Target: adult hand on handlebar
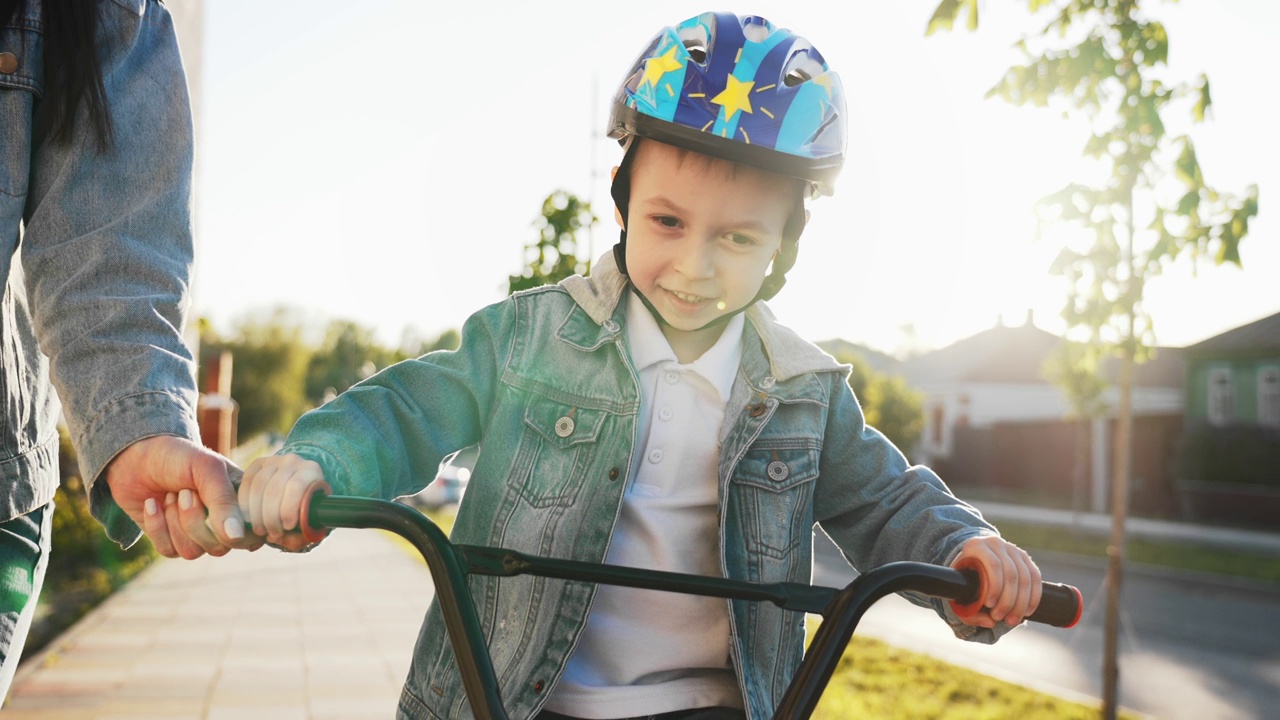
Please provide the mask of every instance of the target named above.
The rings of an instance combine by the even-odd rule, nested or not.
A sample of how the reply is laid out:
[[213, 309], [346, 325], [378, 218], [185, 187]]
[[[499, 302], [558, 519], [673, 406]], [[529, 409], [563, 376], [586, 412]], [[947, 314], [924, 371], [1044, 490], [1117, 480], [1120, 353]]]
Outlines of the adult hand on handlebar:
[[965, 607], [972, 612], [957, 613], [961, 621], [970, 625], [991, 628], [1002, 621], [1011, 626], [1018, 625], [1037, 608], [1041, 598], [1042, 578], [1039, 568], [1025, 551], [997, 536], [989, 535], [971, 539], [965, 543], [960, 554], [952, 564], [955, 569], [973, 569], [979, 572], [983, 582], [979, 599], [982, 604]]
[[298, 551], [322, 539], [324, 533], [307, 533], [303, 508], [309, 496], [318, 489], [329, 494], [330, 490], [319, 464], [292, 454], [285, 454], [259, 458], [253, 461], [245, 471], [238, 494], [240, 508], [251, 523], [253, 533], [286, 551]]
[[135, 442], [120, 452], [107, 466], [105, 479], [115, 501], [144, 531], [161, 554], [167, 557], [197, 558], [206, 553], [216, 556], [224, 555], [232, 548], [255, 549], [262, 544], [258, 539], [246, 536], [228, 474], [236, 467], [223, 457], [187, 439], [173, 436], [155, 436]]

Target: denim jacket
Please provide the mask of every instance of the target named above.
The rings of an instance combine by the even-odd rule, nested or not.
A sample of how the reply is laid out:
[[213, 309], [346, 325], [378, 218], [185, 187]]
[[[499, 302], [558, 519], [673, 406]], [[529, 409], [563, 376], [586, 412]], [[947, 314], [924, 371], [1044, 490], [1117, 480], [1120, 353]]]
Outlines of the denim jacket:
[[[319, 462], [336, 493], [392, 498], [414, 492], [433, 478], [442, 456], [453, 450], [480, 442], [479, 456], [451, 535], [454, 542], [505, 547], [548, 556], [602, 563], [608, 549], [635, 448], [640, 392], [624, 339], [625, 304], [618, 301], [628, 283], [606, 254], [590, 276], [524, 292], [474, 314], [465, 324], [459, 350], [433, 353], [388, 368], [300, 419], [283, 449]], [[846, 381], [848, 369], [774, 321], [767, 308], [759, 303], [747, 311], [743, 355], [720, 430], [720, 558], [726, 577], [762, 582], [810, 582], [813, 524], [818, 522], [856, 568], [871, 568], [897, 559], [947, 563], [966, 539], [994, 531], [925, 467], [909, 467], [899, 450], [865, 422]], [[470, 579], [510, 717], [531, 718], [552, 691], [583, 628], [594, 594], [594, 585], [528, 577]], [[765, 603], [731, 601], [731, 653], [750, 718], [769, 718], [803, 655], [803, 616]], [[433, 603], [421, 632], [400, 704], [401, 719], [472, 717], [437, 605]], [[957, 625], [957, 633], [979, 639], [984, 630]]]
[[0, 75], [0, 281], [4, 282], [0, 328], [0, 522], [30, 511], [51, 500], [59, 481], [57, 420], [61, 401], [91, 499], [91, 509], [114, 540], [129, 545], [141, 532], [112, 501], [106, 482], [98, 482], [109, 460], [134, 441], [161, 434], [199, 438], [195, 422], [196, 387], [194, 361], [182, 338], [193, 254], [190, 209], [193, 134], [187, 85], [169, 12], [156, 0], [115, 0], [98, 2], [100, 55], [105, 96], [114, 126], [113, 149], [100, 154], [82, 103], [69, 144], [49, 142], [41, 108], [46, 86], [42, 0], [30, 0], [0, 32], [0, 52], [12, 55]]

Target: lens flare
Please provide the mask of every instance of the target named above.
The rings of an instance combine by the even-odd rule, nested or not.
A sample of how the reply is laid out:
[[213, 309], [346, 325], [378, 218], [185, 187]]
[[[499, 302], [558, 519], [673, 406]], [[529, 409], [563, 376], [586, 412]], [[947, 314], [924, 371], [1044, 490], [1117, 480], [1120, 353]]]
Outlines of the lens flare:
[[716, 309], [722, 311], [726, 309], [726, 303], [722, 300], [716, 302]]

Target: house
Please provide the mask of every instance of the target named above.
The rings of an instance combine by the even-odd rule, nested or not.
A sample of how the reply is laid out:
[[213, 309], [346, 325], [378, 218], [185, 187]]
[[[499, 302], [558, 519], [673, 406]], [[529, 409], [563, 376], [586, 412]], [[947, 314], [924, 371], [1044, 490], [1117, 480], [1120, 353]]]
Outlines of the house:
[[1280, 522], [1280, 312], [1228, 331], [1187, 347], [1186, 426], [1182, 442], [1176, 484], [1184, 514], [1193, 520], [1274, 527]]
[[1202, 423], [1220, 427], [1232, 424], [1252, 424], [1280, 428], [1280, 312], [1188, 346], [1185, 350], [1187, 358], [1187, 384], [1186, 415], [1189, 426]]
[[[1045, 377], [1045, 364], [1065, 340], [1036, 326], [1030, 313], [1020, 327], [1000, 324], [946, 347], [903, 362], [899, 370], [910, 385], [924, 395], [925, 425], [922, 440], [911, 459], [934, 467], [949, 484], [1013, 501], [1062, 506], [1104, 513], [1109, 507], [1116, 393], [1114, 386], [1104, 393], [1109, 416], [1087, 421], [1071, 419], [1071, 408], [1062, 391]], [[1172, 465], [1182, 427], [1184, 368], [1179, 350], [1160, 347], [1151, 362], [1137, 366], [1132, 396], [1134, 436], [1131, 484], [1134, 511], [1158, 515], [1175, 513], [1177, 502], [1171, 487]], [[1102, 368], [1114, 380], [1116, 362]]]

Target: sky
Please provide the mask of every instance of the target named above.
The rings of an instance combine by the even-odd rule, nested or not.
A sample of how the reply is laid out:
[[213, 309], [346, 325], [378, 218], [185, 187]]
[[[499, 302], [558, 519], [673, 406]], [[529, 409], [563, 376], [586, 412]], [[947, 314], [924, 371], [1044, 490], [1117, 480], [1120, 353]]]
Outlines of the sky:
[[[589, 238], [596, 257], [617, 241], [606, 180], [621, 151], [602, 134], [613, 93], [646, 41], [659, 29], [718, 6], [676, 1], [426, 3], [415, 0], [217, 0], [203, 4], [198, 117], [195, 313], [226, 332], [242, 319], [285, 305], [317, 325], [339, 317], [371, 327], [389, 345], [459, 327], [470, 313], [505, 296], [508, 275], [520, 273], [543, 198], [560, 188], [591, 201], [600, 220]], [[1035, 201], [1094, 172], [1080, 156], [1089, 130], [1054, 110], [1015, 107], [983, 95], [1020, 56], [1011, 45], [1045, 21], [1016, 0], [985, 0], [978, 32], [923, 33], [938, 0], [760, 1], [726, 9], [763, 16], [808, 38], [841, 76], [849, 106], [849, 146], [835, 196], [816, 201], [789, 284], [770, 304], [780, 320], [813, 341], [838, 337], [892, 353], [942, 347], [997, 324], [1027, 321], [1059, 334], [1065, 286], [1047, 271], [1060, 246], [1036, 237]], [[1280, 183], [1274, 38], [1280, 35], [1280, 4], [1267, 0], [1147, 1], [1143, 7], [1169, 29], [1169, 82], [1209, 77], [1214, 102], [1208, 123], [1193, 125], [1165, 117], [1173, 131], [1191, 133], [1208, 184], [1232, 194], [1258, 184], [1261, 209], [1240, 249], [1244, 266], [1178, 266], [1148, 285], [1146, 297], [1159, 345], [1184, 346], [1280, 310], [1280, 219], [1269, 210]]]

